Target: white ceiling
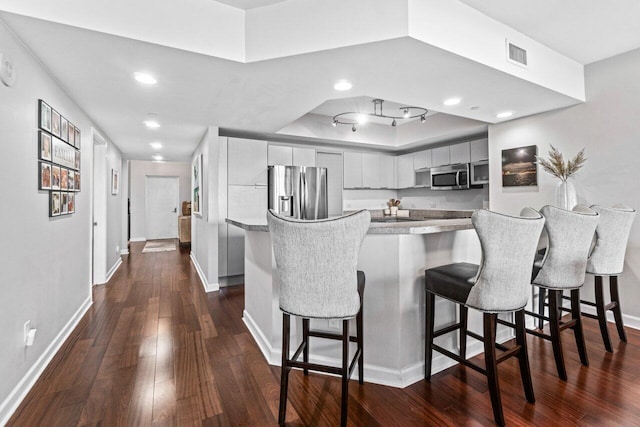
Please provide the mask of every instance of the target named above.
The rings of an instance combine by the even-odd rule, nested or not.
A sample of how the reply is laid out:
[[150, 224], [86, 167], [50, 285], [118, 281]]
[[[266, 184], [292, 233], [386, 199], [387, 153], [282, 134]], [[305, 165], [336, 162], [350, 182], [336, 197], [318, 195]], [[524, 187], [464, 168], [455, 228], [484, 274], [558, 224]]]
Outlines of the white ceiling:
[[622, 0], [606, 1], [584, 0], [461, 0], [460, 1], [538, 41], [543, 44], [583, 64], [587, 64], [635, 49], [640, 48], [640, 0]]
[[218, 3], [223, 3], [231, 6], [237, 8], [247, 10], [265, 6], [285, 1], [287, 0], [217, 0]]
[[[0, 17], [43, 63], [67, 91], [129, 159], [150, 159], [153, 152], [148, 143], [159, 139], [164, 145], [162, 152], [167, 160], [187, 161], [209, 125], [239, 130], [270, 134], [286, 129], [301, 129], [312, 120], [329, 126], [332, 115], [351, 109], [356, 100], [385, 99], [385, 111], [393, 103], [421, 106], [435, 113], [422, 127], [419, 135], [414, 132], [400, 133], [410, 139], [389, 141], [388, 146], [409, 147], [421, 143], [435, 143], [477, 132], [487, 127], [486, 122], [496, 122], [495, 113], [506, 108], [516, 110], [520, 117], [574, 104], [575, 99], [410, 38], [406, 37], [248, 63], [238, 62], [0, 11]], [[132, 80], [133, 71], [153, 72], [159, 81], [155, 87], [144, 87]], [[281, 2], [274, 0], [228, 1], [224, 2], [248, 9]], [[148, 130], [141, 125], [148, 113], [156, 113], [162, 126], [156, 130]], [[344, 93], [333, 90], [333, 83], [346, 77], [355, 84], [351, 91]], [[443, 107], [442, 100], [454, 95], [463, 97], [463, 102], [457, 107]], [[323, 138], [356, 142], [372, 142], [337, 133]], [[563, 21], [577, 32], [585, 30], [567, 15]], [[546, 9], [542, 7], [538, 15], [529, 16], [532, 21], [544, 20]], [[628, 38], [619, 42], [619, 46], [627, 46]], [[477, 2], [464, 0], [475, 8]], [[303, 118], [305, 125], [295, 126]]]

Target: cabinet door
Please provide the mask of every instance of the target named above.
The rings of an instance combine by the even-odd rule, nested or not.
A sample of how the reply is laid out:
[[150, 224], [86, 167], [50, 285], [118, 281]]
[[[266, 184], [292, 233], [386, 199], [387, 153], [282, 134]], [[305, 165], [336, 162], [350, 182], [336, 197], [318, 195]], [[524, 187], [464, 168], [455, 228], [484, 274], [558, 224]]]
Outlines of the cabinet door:
[[312, 148], [293, 147], [293, 166], [316, 166], [316, 150]]
[[413, 166], [414, 170], [429, 168], [432, 166], [432, 150], [424, 150], [419, 152], [413, 153]]
[[[232, 219], [245, 220], [252, 220], [261, 219], [265, 221], [268, 202], [268, 195], [267, 188], [263, 186], [248, 186], [228, 185], [228, 217]], [[244, 274], [244, 230], [234, 226], [229, 225], [227, 233], [227, 275], [233, 275]]]
[[470, 145], [468, 141], [464, 143], [455, 144], [450, 146], [450, 164], [462, 164], [470, 162]]
[[397, 157], [397, 188], [401, 189], [414, 187], [415, 183], [415, 179], [414, 164], [413, 165], [414, 158], [412, 153], [403, 155]]
[[488, 139], [485, 138], [480, 140], [472, 141], [470, 143], [470, 150], [471, 162], [475, 162], [484, 160], [488, 160]]
[[268, 165], [285, 165], [290, 166], [294, 164], [292, 161], [292, 154], [293, 152], [292, 147], [287, 146], [273, 145], [269, 144], [268, 149]]
[[380, 188], [380, 184], [379, 155], [370, 153], [362, 153], [362, 186], [365, 188]]
[[378, 162], [379, 178], [379, 188], [385, 188], [392, 189], [396, 188], [396, 173], [395, 166], [394, 157], [387, 155], [378, 155], [379, 164]]
[[350, 152], [344, 152], [343, 158], [344, 162], [344, 188], [362, 188], [362, 153]]
[[263, 185], [267, 185], [267, 141], [233, 138], [228, 138], [228, 185], [253, 185], [258, 184]]
[[440, 147], [432, 149], [432, 167], [436, 167], [450, 164], [450, 155], [449, 146], [443, 146], [445, 147]]

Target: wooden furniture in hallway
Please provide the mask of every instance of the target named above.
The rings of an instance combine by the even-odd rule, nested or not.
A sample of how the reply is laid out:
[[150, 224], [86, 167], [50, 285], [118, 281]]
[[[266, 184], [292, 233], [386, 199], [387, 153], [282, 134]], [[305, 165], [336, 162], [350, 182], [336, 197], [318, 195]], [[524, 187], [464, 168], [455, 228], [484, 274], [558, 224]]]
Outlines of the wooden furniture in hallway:
[[[87, 426], [91, 425], [182, 426], [277, 426], [280, 368], [268, 366], [242, 321], [244, 291], [242, 285], [225, 288], [206, 295], [185, 248], [174, 251], [140, 255], [144, 243], [132, 243], [129, 256], [108, 284], [94, 287], [94, 304], [45, 371], [9, 421], [8, 426]], [[552, 425], [632, 425], [640, 418], [640, 331], [627, 328], [628, 343], [614, 342], [614, 353], [607, 353], [602, 345], [597, 322], [585, 318], [584, 328], [591, 363], [588, 369], [579, 364], [575, 346], [565, 347], [569, 380], [564, 383], [557, 378], [551, 343], [528, 336], [528, 348], [537, 402], [535, 406], [527, 405], [523, 395], [517, 360], [513, 359], [501, 363], [500, 382], [506, 423], [511, 426]], [[349, 426], [426, 426], [492, 425], [493, 417], [485, 376], [459, 365], [432, 376], [430, 382], [420, 381], [402, 389], [368, 383], [363, 386], [352, 380], [349, 387]], [[336, 426], [340, 419], [340, 378], [293, 370], [290, 375], [287, 423], [298, 426]]]
[[178, 220], [179, 240], [180, 244], [187, 244], [191, 243], [191, 216], [179, 216]]

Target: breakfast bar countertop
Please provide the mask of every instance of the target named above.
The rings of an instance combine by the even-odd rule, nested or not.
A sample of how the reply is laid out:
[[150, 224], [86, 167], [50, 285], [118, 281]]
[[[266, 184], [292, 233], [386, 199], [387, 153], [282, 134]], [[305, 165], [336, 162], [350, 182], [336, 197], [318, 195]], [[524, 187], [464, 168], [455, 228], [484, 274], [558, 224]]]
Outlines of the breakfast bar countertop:
[[[411, 234], [428, 234], [452, 231], [464, 230], [473, 228], [470, 217], [473, 212], [472, 210], [412, 210], [409, 218], [383, 216], [381, 211], [371, 211], [372, 215], [372, 221], [369, 228], [368, 234], [388, 234], [392, 235]], [[246, 219], [239, 219], [227, 218], [225, 222], [248, 231], [260, 231], [267, 232], [268, 228], [266, 218]]]

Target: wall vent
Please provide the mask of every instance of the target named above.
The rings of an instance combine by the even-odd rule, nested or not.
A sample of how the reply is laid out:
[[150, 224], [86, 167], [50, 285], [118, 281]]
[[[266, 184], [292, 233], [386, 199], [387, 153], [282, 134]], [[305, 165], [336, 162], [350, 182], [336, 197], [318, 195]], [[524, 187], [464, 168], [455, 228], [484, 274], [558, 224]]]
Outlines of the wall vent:
[[526, 50], [512, 43], [507, 40], [506, 42], [507, 46], [507, 60], [518, 65], [526, 67], [528, 66], [527, 52]]

